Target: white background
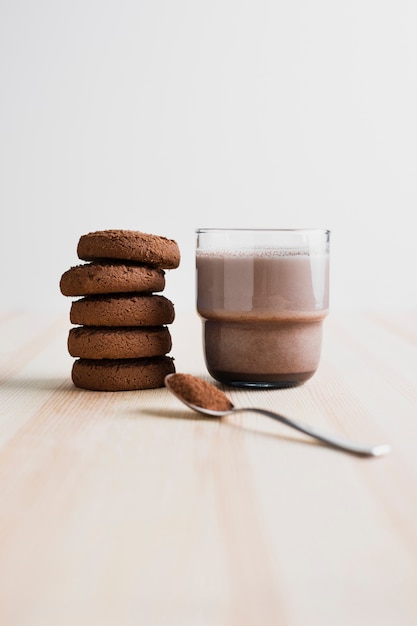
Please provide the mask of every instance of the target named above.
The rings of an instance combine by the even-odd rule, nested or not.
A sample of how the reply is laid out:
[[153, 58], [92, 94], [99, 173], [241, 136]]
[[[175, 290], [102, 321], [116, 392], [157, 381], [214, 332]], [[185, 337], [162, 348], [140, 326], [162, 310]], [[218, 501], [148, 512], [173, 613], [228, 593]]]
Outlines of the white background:
[[181, 268], [168, 273], [166, 293], [178, 310], [194, 308], [194, 230], [198, 227], [321, 227], [332, 229], [331, 307], [335, 308], [388, 309], [417, 306], [415, 209], [417, 205], [417, 6], [416, 0], [326, 0], [0, 0], [0, 172], [2, 309], [67, 310], [70, 302], [59, 293], [59, 277], [72, 265], [77, 264], [76, 247], [80, 234], [104, 228], [132, 228], [177, 239], [182, 253]]

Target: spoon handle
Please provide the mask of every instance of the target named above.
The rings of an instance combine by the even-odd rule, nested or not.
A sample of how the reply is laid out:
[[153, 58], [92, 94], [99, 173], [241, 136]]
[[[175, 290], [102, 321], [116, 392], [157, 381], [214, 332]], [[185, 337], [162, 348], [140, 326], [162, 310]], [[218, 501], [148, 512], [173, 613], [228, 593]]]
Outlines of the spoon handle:
[[263, 409], [257, 408], [239, 408], [235, 407], [234, 411], [249, 411], [258, 413], [276, 420], [288, 426], [297, 430], [333, 447], [362, 456], [381, 456], [389, 452], [391, 448], [388, 444], [370, 445], [357, 444], [343, 439], [337, 436], [328, 434], [308, 425], [297, 422], [289, 418], [277, 413]]

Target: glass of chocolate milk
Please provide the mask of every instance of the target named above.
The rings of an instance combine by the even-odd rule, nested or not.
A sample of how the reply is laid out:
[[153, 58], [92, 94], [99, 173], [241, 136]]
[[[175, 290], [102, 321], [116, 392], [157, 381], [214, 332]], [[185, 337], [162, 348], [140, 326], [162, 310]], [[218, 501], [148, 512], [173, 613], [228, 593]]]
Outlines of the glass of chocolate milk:
[[196, 230], [197, 311], [203, 322], [203, 338], [206, 366], [211, 376], [223, 384], [251, 387], [289, 387], [302, 384], [312, 376], [318, 367], [321, 350], [323, 321], [328, 312], [329, 290], [329, 242], [330, 234], [329, 230], [235, 229], [210, 229]]

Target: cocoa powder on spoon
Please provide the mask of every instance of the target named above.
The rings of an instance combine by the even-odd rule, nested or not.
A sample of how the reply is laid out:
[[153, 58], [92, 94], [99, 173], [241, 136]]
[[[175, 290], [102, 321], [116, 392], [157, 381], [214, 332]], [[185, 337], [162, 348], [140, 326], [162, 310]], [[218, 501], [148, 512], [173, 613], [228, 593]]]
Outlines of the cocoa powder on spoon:
[[186, 402], [209, 410], [218, 411], [226, 411], [232, 408], [233, 405], [224, 393], [216, 387], [207, 381], [200, 379], [189, 374], [176, 373], [169, 376], [169, 384], [174, 393], [183, 398]]

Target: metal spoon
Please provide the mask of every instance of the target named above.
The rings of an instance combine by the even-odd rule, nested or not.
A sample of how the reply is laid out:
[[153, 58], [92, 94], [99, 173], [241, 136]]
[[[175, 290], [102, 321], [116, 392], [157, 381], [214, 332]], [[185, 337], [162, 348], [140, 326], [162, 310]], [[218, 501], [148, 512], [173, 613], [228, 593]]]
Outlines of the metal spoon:
[[[197, 405], [190, 402], [174, 388], [172, 381], [176, 374], [170, 374], [165, 377], [165, 385], [170, 392], [178, 399], [191, 409], [197, 412], [207, 416], [218, 418], [239, 412], [251, 412], [261, 414], [276, 420], [284, 424], [335, 448], [361, 456], [381, 456], [391, 452], [391, 446], [388, 444], [368, 445], [355, 443], [345, 440], [337, 436], [328, 434], [308, 425], [293, 420], [278, 413], [261, 408], [247, 407], [235, 407], [231, 402], [226, 395], [221, 392], [217, 387], [212, 386], [216, 391], [217, 395], [222, 394], [226, 402], [230, 407], [226, 410], [214, 410]], [[205, 386], [211, 383], [204, 381]]]

